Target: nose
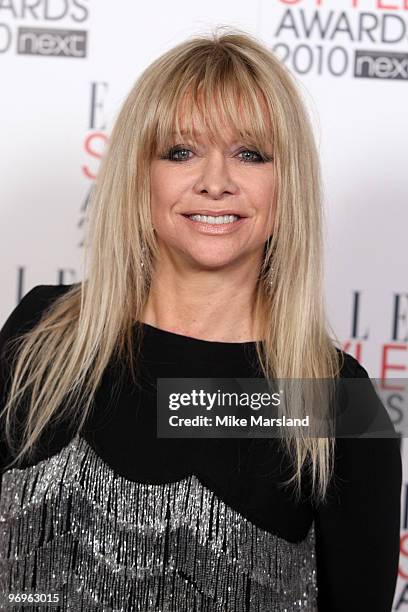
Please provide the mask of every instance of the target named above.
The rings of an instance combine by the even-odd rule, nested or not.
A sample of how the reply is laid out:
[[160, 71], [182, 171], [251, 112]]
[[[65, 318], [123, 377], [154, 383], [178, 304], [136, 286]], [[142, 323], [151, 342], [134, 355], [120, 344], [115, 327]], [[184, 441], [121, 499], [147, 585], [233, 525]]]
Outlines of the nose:
[[237, 186], [232, 176], [224, 155], [221, 151], [214, 151], [205, 158], [200, 165], [200, 173], [195, 186], [196, 193], [203, 195], [207, 195], [212, 199], [220, 199], [226, 195], [233, 194], [237, 192]]

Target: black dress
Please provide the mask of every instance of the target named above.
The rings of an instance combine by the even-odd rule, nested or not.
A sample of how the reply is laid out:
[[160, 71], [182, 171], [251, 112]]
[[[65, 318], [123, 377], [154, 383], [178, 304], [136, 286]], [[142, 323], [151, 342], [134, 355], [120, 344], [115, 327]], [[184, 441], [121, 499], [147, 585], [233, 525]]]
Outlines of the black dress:
[[[11, 457], [3, 440], [1, 444], [2, 477], [0, 503], [0, 592], [59, 592], [61, 610], [192, 611], [293, 611], [297, 610], [389, 612], [397, 579], [402, 469], [397, 439], [336, 439], [335, 475], [325, 504], [313, 505], [305, 492], [299, 502], [279, 483], [291, 474], [288, 461], [276, 440], [236, 438], [205, 439], [156, 437], [156, 380], [160, 377], [259, 377], [254, 365], [255, 343], [230, 343], [206, 341], [175, 334], [143, 323], [142, 366], [142, 388], [135, 387], [127, 377], [119, 377], [114, 365], [106, 370], [84, 430], [78, 437], [67, 424], [50, 425], [40, 440], [34, 459], [16, 469], [4, 468]], [[35, 325], [45, 307], [70, 286], [40, 285], [29, 291], [10, 315], [0, 333], [0, 355], [7, 339]], [[347, 353], [342, 377], [369, 377], [365, 369]], [[7, 362], [2, 356], [0, 388], [3, 407], [8, 378]]]

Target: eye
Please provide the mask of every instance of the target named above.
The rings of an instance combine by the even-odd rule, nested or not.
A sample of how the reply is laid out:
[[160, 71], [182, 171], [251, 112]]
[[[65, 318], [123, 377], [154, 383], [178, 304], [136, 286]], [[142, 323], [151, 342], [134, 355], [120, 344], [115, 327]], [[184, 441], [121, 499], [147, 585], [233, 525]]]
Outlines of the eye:
[[[183, 154], [190, 152], [192, 152], [187, 148], [183, 146], [175, 146], [170, 149], [166, 154], [161, 157], [161, 159], [167, 159], [171, 161], [181, 162], [184, 161], [188, 161], [189, 159], [188, 157]], [[181, 156], [178, 155], [181, 154]]]
[[[164, 155], [160, 156], [161, 159], [166, 159], [172, 161], [178, 162], [189, 161], [188, 152], [193, 153], [187, 146], [177, 145], [170, 148]], [[270, 160], [264, 156], [256, 150], [244, 149], [238, 153], [238, 156], [245, 154], [244, 158], [240, 158], [240, 162], [247, 163], [263, 163]]]
[[[245, 154], [249, 154], [249, 156], [244, 158], [241, 158], [240, 161], [245, 163], [250, 162], [261, 163], [265, 162], [265, 160], [263, 156], [258, 152], [253, 150], [246, 149], [239, 152], [238, 155]], [[256, 158], [252, 157], [256, 155]]]

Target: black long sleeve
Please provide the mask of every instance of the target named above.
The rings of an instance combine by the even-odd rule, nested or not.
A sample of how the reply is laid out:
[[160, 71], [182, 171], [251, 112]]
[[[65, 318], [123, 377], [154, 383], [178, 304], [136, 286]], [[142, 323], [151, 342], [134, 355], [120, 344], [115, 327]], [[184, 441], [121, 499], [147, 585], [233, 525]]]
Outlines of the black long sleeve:
[[[298, 504], [276, 484], [282, 468], [282, 458], [276, 446], [269, 447], [259, 438], [251, 448], [246, 439], [200, 440], [156, 438], [156, 397], [150, 385], [139, 392], [126, 379], [109, 410], [107, 404], [108, 396], [115, 382], [113, 372], [107, 372], [98, 392], [95, 406], [83, 435], [98, 457], [129, 485], [136, 483], [173, 483], [194, 473], [207, 488], [216, 493], [217, 497], [261, 529], [280, 538], [282, 543], [297, 543], [305, 539], [313, 519], [315, 524], [318, 601], [318, 612], [390, 612], [396, 583], [399, 550], [400, 502], [402, 467], [398, 440], [394, 438], [380, 439], [350, 439], [340, 438], [336, 439], [335, 474], [325, 503], [314, 508], [305, 498]], [[142, 355], [144, 379], [155, 382], [160, 377], [251, 377], [255, 375], [247, 359], [247, 352], [255, 351], [253, 343], [221, 343], [202, 341], [161, 330], [146, 324]], [[0, 401], [4, 394], [9, 373], [3, 352], [7, 339], [27, 329], [37, 321], [46, 306], [70, 286], [40, 285], [31, 290], [9, 316], [0, 333]], [[36, 463], [61, 452], [70, 442], [62, 425], [53, 431], [47, 453], [39, 452]], [[368, 377], [367, 373], [355, 359], [345, 353], [345, 376]], [[7, 449], [2, 439], [0, 450], [2, 467], [7, 458]], [[361, 411], [370, 413], [370, 406], [363, 406]]]
[[[398, 570], [400, 526], [400, 501], [402, 478], [402, 467], [399, 438], [337, 438], [336, 442], [335, 465], [335, 477], [330, 486], [326, 503], [320, 507], [315, 516], [319, 611], [337, 612], [352, 611], [391, 612]], [[353, 376], [368, 379], [368, 373], [356, 360], [348, 357]], [[361, 408], [368, 414], [371, 408], [366, 406]]]
[[402, 471], [398, 439], [362, 439], [339, 439], [337, 455], [337, 490], [331, 486], [330, 501], [316, 513], [316, 543], [319, 610], [334, 612], [368, 610], [372, 612], [391, 612], [397, 576], [399, 555], [400, 498]]

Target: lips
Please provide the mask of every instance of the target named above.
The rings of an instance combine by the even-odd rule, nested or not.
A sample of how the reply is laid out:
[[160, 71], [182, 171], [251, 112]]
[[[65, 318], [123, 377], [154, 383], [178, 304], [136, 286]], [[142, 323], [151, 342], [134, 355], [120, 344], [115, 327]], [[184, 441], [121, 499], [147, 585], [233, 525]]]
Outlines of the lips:
[[234, 215], [238, 217], [243, 218], [247, 216], [237, 211], [231, 210], [214, 211], [206, 210], [199, 210], [197, 211], [189, 211], [181, 213], [185, 216], [198, 215], [208, 216], [212, 216], [216, 217], [219, 216]]
[[212, 223], [192, 218], [187, 214], [180, 214], [185, 218], [186, 224], [192, 231], [205, 235], [217, 235], [219, 236], [232, 234], [239, 230], [246, 222], [246, 218], [241, 217], [237, 218], [232, 221], [227, 223], [221, 222], [212, 222]]

